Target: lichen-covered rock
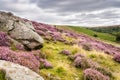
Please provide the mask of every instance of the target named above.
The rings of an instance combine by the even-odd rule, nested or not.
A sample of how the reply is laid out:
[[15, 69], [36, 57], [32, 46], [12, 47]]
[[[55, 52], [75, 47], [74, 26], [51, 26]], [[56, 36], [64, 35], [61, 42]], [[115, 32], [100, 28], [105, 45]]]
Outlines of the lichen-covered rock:
[[9, 14], [4, 12], [0, 12], [0, 31], [2, 31], [7, 32], [10, 36], [11, 37], [16, 40], [23, 44], [24, 45], [29, 49], [34, 49], [42, 47], [42, 45], [44, 41], [42, 37], [36, 33], [34, 28], [32, 24], [30, 23], [32, 22], [26, 22], [20, 18], [16, 17], [17, 16], [9, 15]]
[[14, 63], [8, 61], [0, 60], [0, 69], [1, 69], [5, 72], [5, 76], [6, 80], [44, 80], [42, 77], [33, 71], [29, 69], [26, 67], [22, 66], [18, 64], [14, 64]]

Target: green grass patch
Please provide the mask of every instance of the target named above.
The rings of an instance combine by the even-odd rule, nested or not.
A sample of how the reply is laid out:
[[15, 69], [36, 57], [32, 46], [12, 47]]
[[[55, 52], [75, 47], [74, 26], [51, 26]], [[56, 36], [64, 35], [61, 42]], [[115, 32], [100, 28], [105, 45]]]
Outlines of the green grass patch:
[[64, 28], [70, 30], [72, 30], [76, 32], [82, 33], [92, 36], [96, 35], [95, 34], [99, 37], [96, 37], [96, 38], [109, 41], [114, 42], [116, 42], [115, 38], [116, 40], [116, 37], [115, 36], [107, 33], [102, 33], [94, 31], [91, 30], [83, 27], [71, 26], [57, 26], [60, 28]]
[[45, 42], [44, 46], [41, 51], [45, 53], [47, 57], [48, 61], [50, 61], [53, 65], [54, 66], [53, 69], [41, 69], [40, 72], [44, 77], [46, 80], [60, 80], [58, 79], [63, 80], [74, 80], [76, 79], [81, 80], [82, 76], [82, 70], [80, 69], [75, 68], [73, 65], [71, 60], [69, 60], [67, 56], [59, 53], [60, 51], [65, 50], [63, 49], [70, 50], [72, 52], [74, 52], [74, 49], [76, 52], [75, 48], [73, 49], [74, 48], [69, 45], [65, 45], [64, 43], [58, 42], [55, 43], [51, 42], [52, 43], [48, 43], [46, 44]]
[[6, 80], [5, 77], [5, 72], [2, 70], [0, 70], [0, 80]]
[[120, 64], [116, 62], [111, 58], [113, 57], [102, 52], [90, 52], [92, 53], [88, 54], [88, 57], [92, 59], [102, 66], [103, 67], [108, 69], [111, 70], [114, 78], [114, 80], [120, 80], [120, 75], [119, 77], [120, 73]]

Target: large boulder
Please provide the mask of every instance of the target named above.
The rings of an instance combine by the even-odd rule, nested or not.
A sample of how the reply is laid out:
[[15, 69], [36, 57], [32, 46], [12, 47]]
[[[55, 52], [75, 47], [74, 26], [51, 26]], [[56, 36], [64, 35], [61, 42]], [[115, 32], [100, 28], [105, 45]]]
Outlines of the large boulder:
[[13, 63], [8, 61], [0, 60], [0, 70], [4, 71], [6, 80], [44, 80], [42, 77], [33, 71], [29, 69], [26, 67], [16, 64]]
[[34, 49], [42, 47], [42, 45], [44, 41], [42, 37], [36, 33], [34, 28], [32, 24], [30, 23], [32, 22], [25, 22], [24, 19], [17, 17], [10, 13], [0, 12], [0, 31], [2, 31], [7, 32], [10, 37], [18, 41], [24, 45], [27, 49]]

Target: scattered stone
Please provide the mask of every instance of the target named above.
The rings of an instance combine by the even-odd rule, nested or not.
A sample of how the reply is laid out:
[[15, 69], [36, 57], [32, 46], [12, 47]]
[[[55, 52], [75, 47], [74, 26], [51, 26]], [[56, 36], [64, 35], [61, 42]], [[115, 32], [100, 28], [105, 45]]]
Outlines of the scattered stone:
[[5, 74], [5, 76], [6, 80], [44, 80], [42, 77], [33, 71], [31, 70], [26, 67], [16, 64], [13, 63], [8, 61], [0, 60], [0, 69], [4, 70]]

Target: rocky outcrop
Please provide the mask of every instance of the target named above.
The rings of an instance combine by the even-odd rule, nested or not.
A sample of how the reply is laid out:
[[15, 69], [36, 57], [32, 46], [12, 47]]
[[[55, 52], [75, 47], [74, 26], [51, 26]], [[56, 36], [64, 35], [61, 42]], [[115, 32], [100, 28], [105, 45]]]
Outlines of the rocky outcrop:
[[30, 23], [32, 22], [26, 22], [22, 19], [18, 17], [17, 17], [10, 13], [0, 12], [0, 31], [8, 32], [7, 33], [8, 35], [15, 40], [23, 44], [26, 48], [27, 49], [34, 49], [42, 47], [43, 42], [44, 42], [42, 37], [36, 33], [32, 24]]
[[0, 70], [4, 71], [5, 72], [5, 76], [6, 80], [44, 80], [41, 76], [29, 69], [23, 66], [17, 65], [19, 64], [14, 64], [14, 63], [2, 60], [0, 60]]

